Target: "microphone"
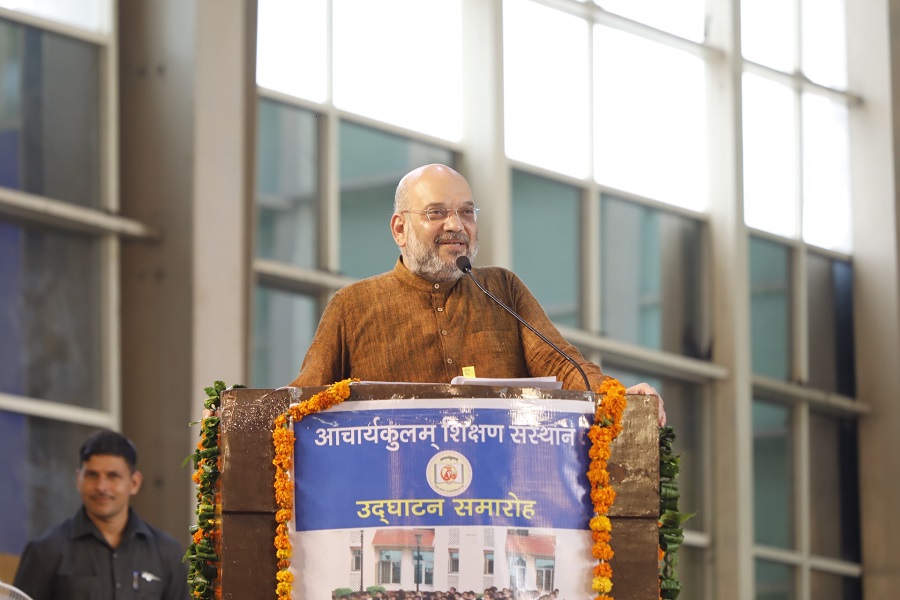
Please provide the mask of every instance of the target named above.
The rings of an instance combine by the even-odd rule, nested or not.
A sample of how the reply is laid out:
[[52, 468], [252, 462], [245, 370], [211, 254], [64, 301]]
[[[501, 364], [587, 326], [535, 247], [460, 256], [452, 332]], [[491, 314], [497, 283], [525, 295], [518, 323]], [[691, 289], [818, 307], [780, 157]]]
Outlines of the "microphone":
[[480, 290], [542, 340], [550, 346], [574, 366], [582, 376], [587, 392], [594, 393], [590, 386], [588, 378], [581, 366], [571, 357], [531, 325], [484, 287], [473, 274], [471, 260], [465, 255], [461, 255], [456, 260], [456, 265], [464, 274], [468, 275]]

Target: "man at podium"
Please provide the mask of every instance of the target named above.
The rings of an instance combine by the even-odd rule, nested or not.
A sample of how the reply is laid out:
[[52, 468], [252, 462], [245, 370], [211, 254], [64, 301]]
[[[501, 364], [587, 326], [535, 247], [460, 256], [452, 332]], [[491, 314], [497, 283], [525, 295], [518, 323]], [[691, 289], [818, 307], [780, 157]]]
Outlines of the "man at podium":
[[[450, 167], [431, 163], [405, 174], [397, 187], [390, 229], [401, 254], [391, 271], [352, 284], [338, 290], [326, 308], [297, 377], [288, 385], [300, 387], [321, 386], [352, 377], [368, 381], [447, 382], [458, 376], [490, 378], [557, 377], [566, 389], [583, 390], [587, 381], [594, 392], [606, 376], [561, 335], [524, 283], [511, 271], [498, 267], [472, 267], [478, 251], [478, 208], [467, 180]], [[633, 394], [659, 394], [644, 382], [626, 390]], [[461, 256], [473, 275], [470, 281], [457, 262]], [[660, 400], [660, 425], [666, 419]], [[522, 321], [541, 334], [536, 336]], [[490, 295], [477, 285], [481, 282]]]

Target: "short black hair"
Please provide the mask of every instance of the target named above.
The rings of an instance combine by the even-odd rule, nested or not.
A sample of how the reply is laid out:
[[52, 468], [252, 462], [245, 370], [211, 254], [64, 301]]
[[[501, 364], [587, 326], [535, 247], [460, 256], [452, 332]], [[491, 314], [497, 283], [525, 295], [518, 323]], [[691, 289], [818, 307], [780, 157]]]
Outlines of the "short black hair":
[[126, 462], [133, 473], [137, 463], [137, 451], [133, 443], [125, 436], [120, 433], [106, 429], [102, 429], [94, 432], [85, 439], [79, 451], [79, 468], [94, 455], [109, 455], [122, 457]]

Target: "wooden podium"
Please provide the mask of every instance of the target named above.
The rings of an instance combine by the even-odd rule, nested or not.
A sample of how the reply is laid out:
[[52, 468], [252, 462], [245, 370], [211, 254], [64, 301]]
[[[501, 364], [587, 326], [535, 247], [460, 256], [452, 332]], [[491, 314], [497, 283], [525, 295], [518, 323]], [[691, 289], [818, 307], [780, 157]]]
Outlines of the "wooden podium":
[[[273, 491], [274, 473], [271, 433], [274, 420], [292, 404], [306, 399], [325, 388], [247, 389], [230, 389], [222, 393], [221, 428], [222, 473], [220, 483], [222, 518], [222, 539], [220, 581], [223, 600], [275, 597], [276, 563], [273, 544], [276, 506]], [[658, 520], [659, 511], [657, 398], [653, 396], [629, 395], [621, 435], [613, 442], [609, 470], [617, 498], [609, 514], [613, 527], [613, 597], [620, 598], [654, 600], [658, 598]], [[557, 399], [592, 401], [591, 395], [582, 392], [525, 388], [406, 383], [400, 384], [354, 384], [349, 400], [404, 399], [414, 403], [416, 399], [501, 398]]]

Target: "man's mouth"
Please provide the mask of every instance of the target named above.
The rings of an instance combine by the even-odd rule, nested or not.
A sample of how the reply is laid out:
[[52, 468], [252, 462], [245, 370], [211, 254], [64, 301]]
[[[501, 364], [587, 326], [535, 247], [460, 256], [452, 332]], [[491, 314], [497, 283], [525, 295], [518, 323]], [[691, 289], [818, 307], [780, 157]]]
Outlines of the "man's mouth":
[[458, 246], [463, 247], [468, 244], [468, 239], [460, 237], [449, 237], [445, 238], [440, 238], [436, 239], [436, 244], [439, 245]]

